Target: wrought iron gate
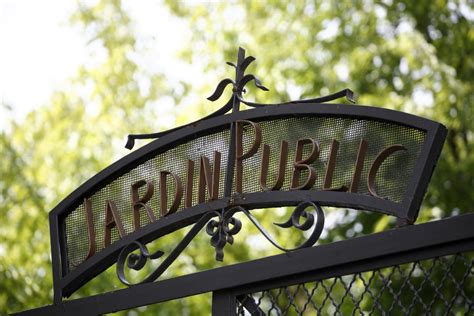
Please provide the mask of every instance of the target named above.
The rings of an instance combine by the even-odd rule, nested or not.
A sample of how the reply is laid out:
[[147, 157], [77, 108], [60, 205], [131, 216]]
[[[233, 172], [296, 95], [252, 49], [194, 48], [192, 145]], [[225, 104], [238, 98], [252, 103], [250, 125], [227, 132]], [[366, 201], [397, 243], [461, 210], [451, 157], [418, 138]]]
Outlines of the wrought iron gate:
[[65, 302], [21, 313], [23, 315], [96, 315], [148, 305], [208, 292], [213, 292], [212, 315], [358, 315], [363, 314], [386, 315], [415, 315], [422, 314], [445, 315], [468, 315], [474, 312], [474, 213], [432, 222], [399, 228], [389, 231], [305, 249], [240, 264], [228, 266], [162, 281], [144, 284], [110, 293]]
[[[468, 314], [473, 312], [474, 213], [417, 225], [413, 225], [446, 135], [446, 128], [439, 123], [405, 113], [365, 106], [322, 103], [342, 97], [352, 100], [352, 92], [347, 89], [326, 97], [288, 102], [269, 106], [243, 100], [244, 86], [253, 80], [258, 88], [267, 90], [254, 75], [245, 75], [245, 69], [255, 58], [239, 49], [237, 64], [228, 63], [236, 69], [236, 80], [223, 79], [209, 100], [217, 101], [227, 85], [233, 86], [231, 98], [222, 108], [202, 120], [166, 132], [129, 136], [127, 147], [131, 148], [136, 139], [155, 137], [159, 138], [113, 164], [82, 185], [50, 212], [50, 220], [55, 304], [21, 313], [25, 315], [97, 315], [212, 292], [212, 315], [350, 315]], [[232, 244], [242, 225], [235, 213], [244, 214], [270, 243], [286, 253], [274, 256], [155, 282], [202, 229], [208, 234], [218, 261], [224, 260], [224, 246]], [[365, 210], [396, 217], [399, 227], [385, 232], [312, 247], [321, 234], [324, 226], [324, 205]], [[295, 205], [290, 219], [275, 226], [306, 231], [306, 240], [296, 248], [288, 249], [276, 242], [252, 214], [252, 209]], [[63, 300], [116, 262], [117, 278], [129, 288], [84, 298]], [[162, 251], [148, 252], [147, 243], [188, 226], [193, 226], [167, 255]], [[147, 261], [157, 259], [161, 263], [136, 285], [127, 278], [126, 269], [142, 270]], [[271, 146], [279, 151], [278, 159], [270, 157]], [[240, 102], [256, 109], [239, 111]], [[254, 176], [259, 166], [260, 177]]]

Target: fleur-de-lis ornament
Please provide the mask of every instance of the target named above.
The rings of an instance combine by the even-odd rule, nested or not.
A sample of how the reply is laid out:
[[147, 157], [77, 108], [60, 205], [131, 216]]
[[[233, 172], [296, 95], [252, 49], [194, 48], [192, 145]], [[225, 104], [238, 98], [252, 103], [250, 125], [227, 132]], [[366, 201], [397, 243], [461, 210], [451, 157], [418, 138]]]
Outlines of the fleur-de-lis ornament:
[[[252, 74], [245, 75], [245, 71], [252, 62], [256, 60], [256, 58], [252, 56], [245, 57], [245, 50], [239, 46], [238, 58], [237, 65], [231, 62], [227, 62], [227, 64], [235, 68], [236, 72], [236, 77], [235, 81], [229, 78], [222, 80], [217, 86], [213, 94], [209, 97], [207, 99], [211, 101], [215, 101], [219, 99], [227, 86], [231, 84], [233, 88], [232, 90], [235, 97], [241, 101], [246, 102], [242, 98], [242, 93], [245, 93], [245, 85], [253, 80], [256, 87], [260, 89], [265, 91], [269, 91], [269, 89], [263, 85], [259, 79]], [[239, 109], [234, 108], [235, 111]]]
[[206, 230], [207, 234], [211, 236], [211, 245], [215, 248], [217, 261], [223, 261], [224, 255], [224, 248], [226, 244], [233, 244], [234, 240], [233, 235], [235, 235], [240, 231], [242, 226], [241, 221], [234, 217], [233, 216], [235, 212], [232, 208], [228, 210], [223, 212], [218, 213], [218, 220], [210, 220], [206, 226]]

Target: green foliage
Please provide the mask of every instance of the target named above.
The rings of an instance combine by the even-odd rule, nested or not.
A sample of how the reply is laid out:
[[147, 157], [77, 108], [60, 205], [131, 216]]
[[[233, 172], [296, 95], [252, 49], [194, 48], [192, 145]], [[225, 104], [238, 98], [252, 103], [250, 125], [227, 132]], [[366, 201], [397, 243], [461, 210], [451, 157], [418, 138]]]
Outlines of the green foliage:
[[[5, 157], [1, 166], [0, 186], [1, 190], [0, 223], [0, 310], [11, 312], [52, 303], [52, 286], [48, 222], [48, 212], [80, 184], [121, 156], [126, 154], [123, 144], [126, 134], [131, 131], [142, 132], [155, 128], [156, 111], [148, 105], [157, 98], [158, 91], [167, 92], [159, 75], [151, 75], [140, 69], [130, 57], [131, 53], [136, 51], [135, 42], [129, 19], [118, 1], [103, 1], [92, 7], [80, 6], [72, 20], [80, 21], [91, 38], [90, 45], [103, 56], [103, 60], [96, 59], [94, 64], [82, 66], [64, 91], [58, 91], [53, 94], [50, 103], [28, 114], [21, 126], [13, 122], [1, 135], [0, 150]], [[147, 92], [139, 88], [139, 80], [148, 80], [150, 88]]]
[[[189, 26], [192, 40], [182, 53], [183, 62], [197, 64], [213, 81], [190, 83], [201, 101], [208, 96], [220, 79], [228, 76], [232, 68], [224, 68], [224, 61], [234, 61], [237, 47], [241, 46], [258, 59], [250, 70], [272, 91], [266, 93], [250, 88], [248, 96], [264, 103], [324, 95], [348, 87], [358, 93], [358, 103], [394, 108], [440, 121], [449, 128], [449, 136], [420, 214], [419, 222], [472, 211], [474, 157], [472, 153], [474, 88], [471, 81], [474, 70], [474, 31], [472, 24], [472, 4], [462, 1], [270, 1], [223, 2], [191, 5], [186, 2], [166, 1], [167, 6]], [[183, 96], [167, 85], [163, 74], [150, 73], [138, 65], [131, 56], [141, 53], [136, 44], [132, 21], [119, 0], [102, 0], [93, 6], [80, 3], [71, 21], [81, 26], [90, 39], [92, 62], [82, 66], [66, 88], [53, 94], [49, 103], [31, 112], [23, 123], [13, 122], [0, 133], [0, 151], [3, 156], [0, 171], [0, 312], [13, 312], [52, 303], [52, 286], [47, 213], [81, 183], [126, 153], [122, 146], [126, 133], [158, 131], [156, 120], [161, 113], [160, 96], [171, 96], [177, 105]], [[328, 228], [323, 243], [387, 229], [395, 224], [389, 217], [348, 210], [329, 210], [327, 214], [338, 214], [333, 226]], [[170, 276], [216, 267], [208, 236], [200, 236], [174, 266]], [[209, 314], [209, 295], [150, 307], [136, 312], [171, 314]], [[255, 258], [247, 247], [259, 235], [253, 226], [244, 224], [243, 232], [236, 237], [235, 245], [226, 247], [226, 264]], [[119, 286], [112, 268], [76, 294], [75, 297], [99, 293]], [[202, 106], [196, 107], [176, 119], [179, 126], [191, 116], [205, 114], [219, 105], [202, 101]], [[258, 255], [263, 256], [278, 252], [265, 247]], [[263, 210], [260, 219], [271, 228]], [[278, 238], [297, 239], [274, 232]], [[183, 236], [180, 232], [172, 237], [176, 240]]]
[[[190, 6], [180, 2], [167, 1], [173, 11], [187, 21], [190, 29], [194, 30], [192, 41], [195, 48], [183, 50], [183, 57], [190, 61], [196, 61], [205, 54], [205, 69], [221, 69], [224, 60], [234, 60], [236, 46], [241, 46], [257, 58], [255, 73], [272, 92], [249, 91], [259, 102], [278, 101], [323, 95], [349, 87], [358, 94], [358, 103], [394, 108], [440, 121], [449, 128], [448, 139], [420, 216], [426, 220], [472, 210], [473, 160], [472, 150], [474, 115], [472, 109], [474, 91], [471, 82], [473, 68], [474, 30], [472, 26], [472, 7], [466, 1], [374, 1], [296, 1], [289, 4], [278, 1], [263, 2], [248, 1]], [[435, 207], [437, 212], [430, 212]]]

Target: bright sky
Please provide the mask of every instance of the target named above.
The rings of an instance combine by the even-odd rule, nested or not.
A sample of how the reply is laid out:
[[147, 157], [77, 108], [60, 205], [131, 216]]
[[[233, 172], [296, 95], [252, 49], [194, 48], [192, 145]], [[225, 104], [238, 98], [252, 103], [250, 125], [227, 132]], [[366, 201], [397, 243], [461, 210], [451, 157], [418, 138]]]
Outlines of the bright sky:
[[[79, 29], [72, 27], [68, 21], [72, 13], [77, 7], [76, 0], [0, 0], [0, 130], [3, 130], [6, 114], [3, 104], [13, 108], [12, 114], [14, 118], [20, 119], [33, 108], [47, 103], [52, 92], [63, 88], [67, 79], [74, 76], [79, 65], [97, 60], [97, 56], [87, 44], [87, 40]], [[165, 74], [168, 80], [184, 80], [193, 82], [192, 78], [199, 78], [200, 69], [199, 65], [185, 65], [176, 58], [175, 53], [189, 42], [189, 31], [184, 23], [169, 13], [161, 1], [153, 0], [123, 0], [126, 11], [132, 16], [138, 43], [146, 43], [146, 54], [139, 56], [138, 63], [151, 71], [158, 71]], [[428, 105], [432, 104], [432, 96], [419, 91], [414, 93], [413, 98], [417, 104]], [[461, 10], [469, 19], [474, 19], [474, 13], [462, 2]], [[327, 31], [334, 31], [339, 26], [329, 25]], [[186, 5], [192, 5], [199, 1], [186, 0]], [[97, 0], [86, 0], [93, 3]]]
[[[43, 104], [47, 103], [52, 92], [62, 88], [68, 79], [75, 75], [79, 65], [86, 63], [91, 60], [91, 49], [86, 46], [87, 40], [79, 29], [71, 26], [68, 20], [72, 13], [77, 8], [75, 0], [0, 0], [0, 131], [4, 122], [5, 110], [1, 105], [5, 104], [13, 108], [13, 115], [16, 119], [20, 119], [32, 109]], [[160, 1], [145, 0], [140, 2], [134, 1], [123, 1], [126, 9], [136, 23], [135, 27], [138, 39], [152, 39], [152, 44], [142, 62], [165, 73], [171, 73], [170, 67], [179, 67], [174, 56], [176, 52], [183, 44], [188, 34], [183, 23], [169, 14]]]
[[67, 26], [67, 17], [72, 11], [74, 7], [74, 1], [54, 1], [0, 0], [0, 102], [14, 107], [15, 114], [24, 113], [46, 101], [53, 90], [60, 88], [65, 78], [72, 76], [77, 68], [86, 58], [83, 42], [78, 32]]

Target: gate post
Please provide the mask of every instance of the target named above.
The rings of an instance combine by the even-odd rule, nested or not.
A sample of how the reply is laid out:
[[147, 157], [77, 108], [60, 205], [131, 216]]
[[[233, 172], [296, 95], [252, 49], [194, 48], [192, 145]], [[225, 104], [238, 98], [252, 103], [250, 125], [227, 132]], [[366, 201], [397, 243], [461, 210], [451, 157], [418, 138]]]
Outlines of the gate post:
[[235, 315], [237, 306], [236, 305], [236, 299], [235, 295], [233, 295], [231, 291], [227, 290], [223, 290], [221, 291], [214, 291], [212, 297], [212, 316], [220, 316]]

